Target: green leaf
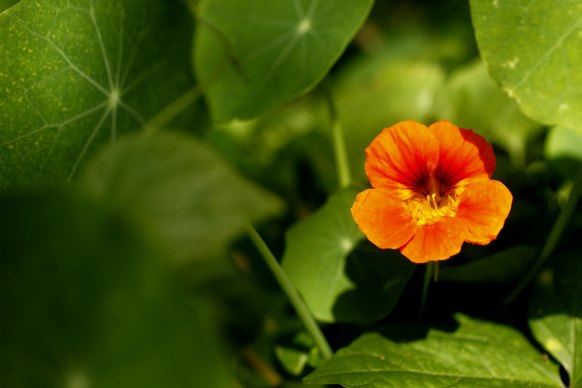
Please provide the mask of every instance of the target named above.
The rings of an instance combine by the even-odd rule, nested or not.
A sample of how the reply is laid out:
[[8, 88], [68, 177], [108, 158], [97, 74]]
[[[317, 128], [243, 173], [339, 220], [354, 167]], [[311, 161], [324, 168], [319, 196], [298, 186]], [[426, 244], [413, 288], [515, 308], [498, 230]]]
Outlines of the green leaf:
[[492, 77], [498, 82], [509, 96], [514, 98], [525, 114], [546, 124], [557, 124], [572, 128], [580, 128], [582, 121], [582, 74], [579, 70], [582, 66], [582, 46], [580, 42], [582, 35], [582, 3], [577, 0], [567, 0], [557, 3], [549, 1], [533, 1], [527, 4], [520, 0], [495, 0], [489, 1], [471, 0], [471, 9], [478, 45], [482, 56]]
[[445, 281], [470, 282], [511, 282], [524, 273], [533, 262], [538, 252], [537, 247], [525, 246], [516, 246], [505, 250], [482, 259], [476, 260], [463, 265], [450, 267], [445, 265], [441, 266], [439, 279]]
[[555, 160], [558, 159], [572, 159], [582, 162], [582, 132], [564, 127], [557, 126], [550, 129], [545, 145], [545, 156], [549, 159]]
[[278, 199], [240, 176], [209, 148], [192, 137], [181, 133], [163, 131], [150, 136], [139, 134], [126, 137], [113, 146], [106, 148], [89, 163], [80, 183], [86, 190], [120, 208], [125, 209], [147, 225], [167, 245], [173, 259], [180, 262], [217, 256], [223, 254], [231, 240], [239, 235], [248, 222], [258, 222], [279, 212], [282, 206]]
[[[411, 332], [409, 324], [403, 337], [403, 328], [395, 332], [388, 330], [386, 332], [365, 334], [347, 347], [341, 350], [331, 359], [306, 378], [307, 383], [339, 384], [347, 387], [363, 387], [376, 388], [414, 386], [434, 388], [439, 387], [473, 387], [477, 386], [496, 387], [562, 387], [556, 366], [545, 360], [525, 338], [515, 330], [505, 326], [476, 320], [463, 316], [458, 316], [458, 327], [450, 330], [431, 329], [427, 332]], [[392, 336], [398, 339], [391, 341]]]
[[275, 349], [275, 353], [279, 361], [288, 373], [297, 376], [301, 374], [306, 365], [309, 358], [309, 353], [303, 350], [291, 347], [281, 346], [277, 346]]
[[582, 276], [582, 256], [577, 253], [557, 255], [553, 266], [541, 272], [530, 303], [530, 326], [537, 341], [554, 357], [563, 365], [570, 377], [570, 387], [578, 387], [582, 385], [582, 284], [580, 280]]
[[515, 102], [508, 98], [488, 74], [482, 62], [475, 62], [455, 71], [439, 91], [436, 96], [434, 107], [435, 114], [438, 119], [446, 119], [463, 128], [470, 128], [487, 138], [491, 142], [496, 143], [508, 151], [514, 163], [524, 167], [528, 141], [542, 130], [541, 125], [531, 120], [522, 114]]
[[0, 0], [0, 12], [2, 12], [18, 3], [19, 0]]
[[188, 307], [169, 290], [169, 273], [162, 263], [156, 247], [146, 242], [139, 231], [118, 214], [75, 193], [52, 190], [41, 192], [0, 197], [0, 243], [2, 247], [0, 279], [2, 286], [0, 305], [3, 317], [0, 321], [0, 387], [101, 387], [116, 388], [139, 387], [149, 388], [170, 387], [227, 387], [224, 364], [219, 354], [207, 308], [194, 301]]
[[114, 143], [119, 134], [142, 127], [153, 116], [193, 86], [190, 63], [183, 53], [191, 49], [192, 21], [184, 7], [174, 0], [126, 0], [114, 2], [91, 0], [57, 0], [53, 1], [23, 0], [0, 16], [0, 138], [0, 187], [43, 182], [59, 182], [73, 179], [83, 162], [104, 143]]
[[245, 119], [257, 116], [269, 109], [304, 94], [318, 83], [335, 63], [366, 18], [374, 0], [292, 0], [288, 1], [256, 0], [249, 1], [229, 0], [205, 0], [200, 3], [194, 60], [197, 75], [207, 89], [207, 98], [214, 118], [218, 121], [227, 121], [237, 118]]
[[582, 160], [582, 129], [578, 130], [560, 126], [550, 127], [544, 146], [544, 153], [546, 158], [551, 161], [564, 176], [571, 179], [575, 176], [580, 167]]
[[350, 209], [355, 199], [356, 191], [350, 188], [342, 191], [331, 197], [325, 205], [310, 217], [291, 227], [286, 236], [286, 248], [283, 258], [283, 268], [304, 298], [306, 303], [317, 319], [324, 322], [338, 322], [371, 323], [383, 317], [392, 310], [415, 267], [396, 251], [385, 251], [381, 252], [367, 244], [357, 247], [365, 238], [356, 225], [350, 213]]
[[275, 354], [279, 362], [287, 372], [295, 376], [301, 375], [307, 365], [314, 366], [318, 366], [321, 362], [321, 354], [315, 345], [313, 339], [305, 332], [300, 332], [290, 340], [283, 344], [278, 344], [275, 348]]
[[432, 104], [436, 92], [444, 80], [443, 70], [437, 65], [426, 62], [401, 60], [383, 56], [377, 56], [357, 61], [344, 68], [334, 85], [334, 96], [337, 102], [337, 109], [343, 126], [354, 177], [364, 178], [365, 149], [370, 143], [383, 129], [403, 120], [416, 120], [425, 123], [432, 115]]

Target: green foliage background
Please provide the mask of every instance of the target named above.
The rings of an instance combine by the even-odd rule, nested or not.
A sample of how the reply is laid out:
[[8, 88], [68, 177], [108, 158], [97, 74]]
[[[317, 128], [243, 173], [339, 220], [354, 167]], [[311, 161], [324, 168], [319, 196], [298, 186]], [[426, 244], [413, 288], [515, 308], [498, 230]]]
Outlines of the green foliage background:
[[[582, 191], [582, 2], [543, 0], [439, 1], [305, 0], [52, 0], [0, 0], [0, 387], [252, 387], [338, 384], [347, 387], [441, 387], [452, 386], [553, 387], [582, 385], [581, 211], [576, 205]], [[432, 267], [413, 265], [396, 251], [382, 251], [366, 241], [348, 212], [357, 193], [368, 186], [364, 171], [364, 148], [385, 127], [409, 118], [428, 124], [442, 118], [480, 133], [493, 144], [497, 157], [496, 177], [514, 193], [513, 209], [498, 239], [487, 246], [465, 246], [460, 254], [441, 264], [436, 283]]]

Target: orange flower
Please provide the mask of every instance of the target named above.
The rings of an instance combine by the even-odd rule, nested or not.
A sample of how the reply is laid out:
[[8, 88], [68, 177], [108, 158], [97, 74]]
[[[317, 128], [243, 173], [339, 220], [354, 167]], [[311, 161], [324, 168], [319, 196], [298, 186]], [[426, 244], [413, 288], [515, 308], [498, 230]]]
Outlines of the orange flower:
[[444, 260], [460, 252], [463, 242], [485, 245], [495, 239], [502, 228], [510, 210], [512, 202], [512, 194], [501, 182], [490, 179], [495, 167], [495, 158], [492, 148], [484, 138], [470, 130], [460, 129], [446, 121], [440, 121], [427, 127], [414, 121], [404, 121], [382, 131], [366, 150], [367, 158], [365, 166], [366, 172], [373, 188], [359, 193], [351, 210], [354, 218], [360, 229], [372, 243], [383, 249], [400, 249], [402, 254], [415, 263]]

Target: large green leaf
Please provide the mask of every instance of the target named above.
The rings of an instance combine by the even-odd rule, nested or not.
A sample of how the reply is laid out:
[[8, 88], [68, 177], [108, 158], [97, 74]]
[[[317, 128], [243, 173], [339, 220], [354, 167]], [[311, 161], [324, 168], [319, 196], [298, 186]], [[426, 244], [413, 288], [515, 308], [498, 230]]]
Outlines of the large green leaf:
[[93, 0], [57, 0], [51, 1], [24, 0], [0, 15], [0, 165], [0, 187], [21, 184], [70, 180], [75, 176], [80, 165], [102, 144], [115, 141], [120, 133], [139, 128], [151, 117], [191, 87], [193, 83], [188, 57], [182, 54], [190, 49], [192, 22], [184, 7], [175, 0], [126, 0], [113, 2]]
[[302, 221], [290, 229], [286, 237], [286, 248], [283, 259], [283, 268], [302, 295], [316, 318], [324, 322], [341, 322], [370, 323], [386, 315], [392, 310], [415, 267], [396, 251], [388, 251], [380, 252], [366, 243], [358, 245], [364, 238], [351, 216], [350, 209], [355, 199], [356, 193], [355, 189], [346, 189], [331, 197], [323, 207], [307, 219]]
[[158, 255], [156, 247], [145, 241], [139, 231], [116, 213], [76, 194], [56, 191], [34, 193], [0, 198], [0, 243], [2, 247], [0, 278], [2, 289], [0, 296], [0, 386], [29, 388], [94, 387], [125, 388], [226, 387], [225, 371], [208, 320], [207, 310], [198, 303], [194, 309], [186, 306], [168, 289], [169, 275]]
[[568, 127], [582, 129], [582, 74], [579, 70], [582, 66], [582, 4], [579, 0], [549, 1], [531, 1], [526, 4], [521, 0], [495, 0], [489, 1], [471, 0], [472, 17], [481, 54], [493, 78], [499, 83], [509, 96], [513, 97], [528, 116], [548, 124], [559, 124]]
[[2, 12], [16, 4], [19, 0], [0, 0], [0, 12]]
[[281, 103], [286, 102], [304, 93], [316, 85], [325, 75], [340, 56], [367, 16], [373, 3], [373, 0], [212, 0], [203, 0], [198, 11], [199, 21], [195, 49], [195, 65], [197, 74], [206, 88], [207, 96], [213, 116], [218, 121], [228, 121], [235, 118], [252, 118]]
[[575, 253], [557, 256], [553, 266], [542, 272], [534, 290], [530, 306], [530, 326], [535, 337], [543, 347], [563, 365], [570, 377], [570, 387], [582, 387], [582, 281], [582, 255]]
[[89, 163], [81, 178], [81, 184], [86, 190], [118, 207], [131, 212], [167, 244], [173, 259], [182, 262], [187, 260], [213, 257], [223, 253], [229, 242], [242, 232], [247, 222], [257, 222], [280, 211], [282, 205], [278, 199], [240, 176], [209, 148], [191, 136], [175, 132], [159, 132], [151, 136], [140, 134], [127, 136], [116, 144], [105, 149]]
[[438, 119], [446, 119], [463, 128], [471, 128], [485, 137], [491, 142], [498, 144], [507, 150], [515, 164], [525, 166], [527, 145], [530, 138], [540, 132], [542, 126], [523, 115], [514, 101], [507, 97], [488, 74], [482, 62], [474, 62], [454, 72], [437, 94], [434, 107], [435, 114]]
[[505, 326], [476, 320], [463, 316], [458, 316], [459, 327], [451, 330], [430, 329], [428, 333], [412, 332], [410, 326], [406, 328], [406, 334], [402, 329], [376, 333], [365, 334], [349, 346], [341, 350], [331, 359], [306, 378], [306, 382], [333, 384], [340, 384], [346, 387], [384, 388], [389, 387], [473, 387], [477, 386], [492, 387], [562, 387], [557, 367], [542, 357], [526, 339], [516, 331]]

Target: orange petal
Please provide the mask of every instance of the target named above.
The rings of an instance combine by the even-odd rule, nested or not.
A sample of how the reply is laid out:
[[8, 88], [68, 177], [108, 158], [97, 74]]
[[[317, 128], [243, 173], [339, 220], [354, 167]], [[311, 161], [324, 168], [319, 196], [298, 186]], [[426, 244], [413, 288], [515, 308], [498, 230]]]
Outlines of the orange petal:
[[445, 217], [442, 221], [432, 224], [424, 225], [418, 228], [415, 235], [405, 246], [400, 249], [402, 254], [415, 263], [424, 263], [434, 261], [446, 260], [452, 256], [459, 253], [463, 243], [464, 227], [463, 223], [451, 217]]
[[465, 241], [472, 243], [484, 245], [495, 239], [502, 228], [511, 208], [512, 200], [512, 194], [503, 183], [495, 180], [488, 180], [470, 184], [463, 192], [459, 198], [459, 206], [457, 210], [456, 217], [466, 224]]
[[368, 189], [358, 194], [354, 203], [351, 209], [352, 215], [360, 229], [367, 237], [370, 241], [380, 248], [387, 249], [396, 249], [407, 243], [414, 234], [416, 227], [416, 223], [408, 211], [404, 208], [402, 200], [391, 195], [389, 190], [381, 189]]
[[402, 189], [410, 190], [423, 185], [427, 178], [430, 170], [435, 167], [438, 160], [438, 141], [432, 132], [425, 126], [414, 121], [404, 121], [384, 130], [381, 134], [377, 136], [366, 150], [367, 158], [365, 167], [368, 178], [374, 188], [388, 188], [396, 190], [395, 194], [405, 198], [407, 193], [400, 193]]
[[429, 127], [439, 140], [439, 165], [436, 171], [436, 175], [443, 184], [448, 187], [452, 187], [457, 186], [459, 182], [466, 180], [473, 181], [487, 179], [491, 177], [495, 168], [496, 162], [492, 147], [483, 137], [470, 130], [458, 128], [447, 121], [441, 121], [433, 124]]

